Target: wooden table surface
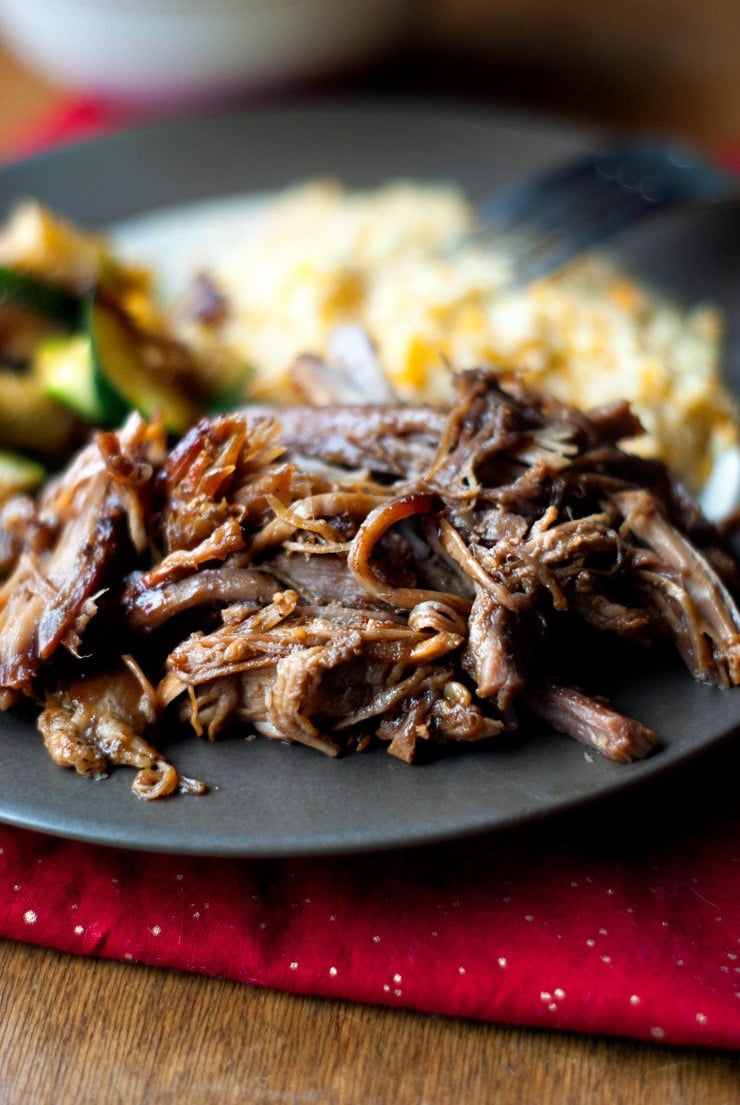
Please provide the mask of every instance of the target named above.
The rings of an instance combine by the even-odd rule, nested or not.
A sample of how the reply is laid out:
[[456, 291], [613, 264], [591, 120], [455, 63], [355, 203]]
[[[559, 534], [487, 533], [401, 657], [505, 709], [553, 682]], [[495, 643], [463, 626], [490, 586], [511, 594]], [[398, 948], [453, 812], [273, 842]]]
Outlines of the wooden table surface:
[[[667, 1103], [671, 1105], [733, 1105], [740, 1100], [739, 1064], [735, 1056], [592, 1037], [487, 1025], [338, 1002], [295, 997], [213, 979], [70, 956], [6, 941], [0, 943], [0, 1100], [5, 1105], [137, 1105], [175, 1102], [179, 1105], [249, 1103], [309, 1105], [479, 1105], [543, 1105]], [[59, 102], [60, 92], [10, 58], [0, 43], [0, 158], [10, 153], [23, 131]], [[700, 96], [693, 116], [682, 103], [660, 105], [661, 123], [709, 145], [727, 141], [738, 117], [734, 100], [711, 116]], [[619, 114], [603, 90], [591, 98], [595, 120], [629, 125], [652, 118], [646, 98], [641, 111], [633, 96]], [[449, 34], [444, 10], [437, 12], [439, 34]], [[535, 84], [530, 103], [542, 99]]]

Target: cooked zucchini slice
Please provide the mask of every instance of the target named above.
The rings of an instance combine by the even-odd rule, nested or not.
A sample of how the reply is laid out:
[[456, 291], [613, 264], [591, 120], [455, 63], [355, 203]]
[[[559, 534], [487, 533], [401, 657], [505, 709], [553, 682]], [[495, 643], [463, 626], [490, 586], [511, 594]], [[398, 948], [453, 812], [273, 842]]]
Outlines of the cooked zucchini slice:
[[100, 424], [107, 422], [94, 373], [90, 337], [84, 334], [49, 337], [39, 344], [34, 355], [33, 370], [45, 395], [61, 404], [91, 423]]
[[105, 421], [110, 424], [118, 424], [129, 410], [136, 409], [147, 418], [161, 412], [167, 429], [174, 433], [181, 433], [198, 418], [199, 408], [174, 382], [168, 379], [146, 361], [146, 338], [135, 330], [124, 315], [105, 302], [95, 298], [89, 306], [88, 327], [95, 385]]
[[42, 483], [46, 473], [43, 465], [33, 460], [10, 451], [0, 450], [0, 503], [17, 494], [32, 491]]
[[72, 413], [43, 393], [39, 380], [33, 375], [8, 371], [0, 371], [0, 449], [20, 450], [51, 457], [63, 453], [71, 446], [78, 428], [78, 421]]
[[86, 309], [84, 331], [78, 335], [49, 337], [39, 344], [34, 359], [34, 374], [44, 394], [95, 425], [118, 426], [133, 408], [148, 417], [161, 412], [169, 431], [180, 434], [198, 418], [199, 409], [175, 384], [160, 375], [145, 359], [146, 340], [116, 307], [96, 298], [89, 302]]
[[16, 269], [0, 265], [0, 304], [8, 304], [44, 317], [67, 329], [74, 329], [79, 325], [82, 305], [80, 298], [66, 290]]

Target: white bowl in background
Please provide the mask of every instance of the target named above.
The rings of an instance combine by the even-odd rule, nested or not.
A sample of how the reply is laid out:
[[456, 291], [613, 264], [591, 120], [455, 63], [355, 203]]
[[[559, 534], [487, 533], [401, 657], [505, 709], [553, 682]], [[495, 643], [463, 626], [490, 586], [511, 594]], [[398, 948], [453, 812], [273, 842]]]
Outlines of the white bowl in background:
[[361, 63], [397, 40], [406, 25], [408, 0], [0, 0], [0, 28], [9, 48], [43, 75], [71, 89], [114, 99], [143, 102], [197, 103], [246, 89], [277, 85], [327, 75]]

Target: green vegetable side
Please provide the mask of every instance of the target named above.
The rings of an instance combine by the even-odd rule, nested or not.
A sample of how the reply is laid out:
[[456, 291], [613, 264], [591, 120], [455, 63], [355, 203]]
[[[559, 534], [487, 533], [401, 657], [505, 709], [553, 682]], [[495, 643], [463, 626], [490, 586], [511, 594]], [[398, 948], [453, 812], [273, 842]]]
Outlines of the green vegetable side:
[[33, 491], [45, 478], [46, 472], [43, 465], [22, 455], [6, 450], [0, 450], [0, 502], [15, 495]]
[[40, 344], [35, 357], [33, 369], [41, 383], [44, 393], [93, 424], [105, 426], [117, 426], [133, 408], [148, 418], [160, 412], [170, 433], [182, 433], [199, 415], [199, 407], [173, 383], [156, 375], [146, 362], [145, 342], [116, 307], [93, 297], [84, 308], [82, 333], [50, 338]]
[[81, 306], [80, 296], [23, 272], [0, 264], [0, 306], [6, 304], [41, 316], [66, 329], [74, 329], [79, 325]]
[[179, 339], [169, 318], [153, 297], [151, 273], [113, 257], [104, 238], [77, 228], [34, 201], [21, 204], [0, 229], [0, 504], [17, 491], [30, 491], [44, 480], [47, 471], [58, 470], [88, 437], [93, 428], [118, 428], [133, 409], [150, 418], [161, 415], [170, 434], [180, 435], [204, 413], [231, 407], [243, 401], [251, 373], [239, 358], [220, 344], [218, 330], [204, 323], [206, 339], [201, 350]]

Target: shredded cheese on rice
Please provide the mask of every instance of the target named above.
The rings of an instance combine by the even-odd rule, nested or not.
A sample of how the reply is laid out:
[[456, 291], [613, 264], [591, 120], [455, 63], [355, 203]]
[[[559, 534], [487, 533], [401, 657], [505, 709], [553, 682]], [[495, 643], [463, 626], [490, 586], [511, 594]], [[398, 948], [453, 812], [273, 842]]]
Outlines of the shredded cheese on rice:
[[[271, 201], [211, 270], [210, 275], [228, 298], [232, 309], [218, 339], [253, 366], [252, 395], [280, 402], [292, 399], [288, 370], [298, 352], [326, 355], [332, 330], [348, 321], [363, 326], [375, 341], [384, 370], [403, 399], [442, 402], [450, 395], [450, 366], [460, 369], [485, 363], [522, 372], [529, 383], [585, 408], [616, 398], [629, 398], [648, 433], [634, 448], [663, 458], [696, 490], [705, 482], [718, 455], [737, 442], [737, 411], [720, 377], [722, 326], [717, 312], [702, 304], [687, 311], [637, 281], [606, 259], [589, 257], [555, 276], [520, 290], [510, 289], [510, 259], [471, 245], [455, 245], [473, 225], [473, 211], [458, 189], [404, 182], [365, 192], [348, 192], [336, 183], [318, 182], [290, 190]], [[193, 342], [209, 340], [191, 322], [186, 337]]]

